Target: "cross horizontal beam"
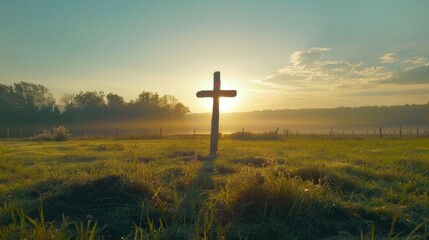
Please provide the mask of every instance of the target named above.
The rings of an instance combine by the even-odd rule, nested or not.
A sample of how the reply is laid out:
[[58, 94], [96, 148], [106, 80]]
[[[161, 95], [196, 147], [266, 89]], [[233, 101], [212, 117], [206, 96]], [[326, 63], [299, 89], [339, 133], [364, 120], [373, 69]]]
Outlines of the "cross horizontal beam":
[[208, 90], [205, 90], [197, 92], [196, 96], [199, 98], [210, 97], [214, 98], [215, 97], [234, 97], [237, 95], [237, 91], [235, 90], [224, 90], [214, 91]]

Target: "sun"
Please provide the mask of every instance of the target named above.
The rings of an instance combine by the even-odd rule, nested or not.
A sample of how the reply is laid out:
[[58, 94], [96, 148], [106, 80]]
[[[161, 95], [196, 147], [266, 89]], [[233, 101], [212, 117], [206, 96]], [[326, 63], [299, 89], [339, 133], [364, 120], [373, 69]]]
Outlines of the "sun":
[[[221, 86], [221, 90], [236, 90], [237, 92], [237, 96], [235, 97], [220, 97], [219, 104], [219, 110], [221, 113], [232, 112], [238, 112], [240, 111], [239, 106], [241, 101], [240, 101], [243, 96], [243, 87], [239, 87], [241, 86], [241, 82], [239, 80], [235, 79], [230, 79], [224, 78], [226, 79], [222, 80]], [[213, 104], [213, 99], [209, 97], [205, 98], [204, 96], [204, 98], [200, 98], [198, 102], [199, 108], [203, 112], [212, 112]]]
[[235, 107], [237, 100], [238, 99], [232, 98], [220, 98], [219, 108], [220, 112], [232, 112], [236, 111]]
[[[233, 98], [227, 98], [221, 97], [219, 103], [219, 110], [221, 113], [224, 112], [233, 112], [238, 110], [235, 107], [237, 99]], [[201, 102], [202, 107], [203, 105], [204, 111], [211, 112], [213, 107], [213, 99], [211, 98], [203, 98], [202, 97]]]

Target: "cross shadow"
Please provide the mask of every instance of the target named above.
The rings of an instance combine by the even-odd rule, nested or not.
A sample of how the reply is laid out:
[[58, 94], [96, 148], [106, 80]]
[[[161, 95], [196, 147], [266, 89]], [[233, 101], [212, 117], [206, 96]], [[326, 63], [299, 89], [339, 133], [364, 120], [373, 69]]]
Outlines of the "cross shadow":
[[186, 190], [184, 198], [180, 207], [181, 216], [191, 219], [198, 216], [199, 210], [202, 206], [202, 204], [208, 195], [207, 191], [214, 190], [215, 188], [215, 184], [212, 178], [215, 168], [215, 160], [217, 159], [217, 155], [210, 155], [206, 157], [205, 156], [203, 165], [198, 170], [196, 175], [192, 181], [191, 186]]

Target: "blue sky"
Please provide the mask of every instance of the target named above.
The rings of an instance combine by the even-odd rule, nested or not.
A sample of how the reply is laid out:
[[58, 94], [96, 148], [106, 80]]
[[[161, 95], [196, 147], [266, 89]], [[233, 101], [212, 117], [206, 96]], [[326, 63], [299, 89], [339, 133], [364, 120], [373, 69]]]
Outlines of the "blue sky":
[[195, 98], [195, 91], [211, 88], [212, 83], [212, 73], [218, 70], [222, 72], [223, 87], [238, 89], [237, 99], [222, 100], [223, 111], [247, 111], [252, 109], [327, 107], [373, 105], [390, 105], [410, 103], [425, 103], [429, 101], [429, 29], [426, 25], [429, 21], [429, 1], [387, 1], [0, 1], [0, 83], [7, 84], [24, 81], [43, 84], [51, 90], [58, 99], [65, 93], [93, 90], [116, 93], [123, 96], [128, 100], [133, 99], [143, 90], [155, 91], [161, 94], [173, 94], [194, 112], [210, 111], [210, 101]]

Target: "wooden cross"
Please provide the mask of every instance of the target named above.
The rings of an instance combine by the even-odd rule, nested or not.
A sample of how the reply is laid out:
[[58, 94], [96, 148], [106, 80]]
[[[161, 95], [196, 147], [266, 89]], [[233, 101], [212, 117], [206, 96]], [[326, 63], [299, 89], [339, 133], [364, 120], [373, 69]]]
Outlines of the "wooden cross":
[[211, 132], [210, 155], [216, 155], [218, 147], [219, 125], [219, 97], [234, 97], [238, 94], [236, 90], [220, 90], [221, 81], [220, 80], [220, 71], [215, 71], [214, 74], [214, 85], [212, 91], [208, 90], [199, 91], [196, 95], [198, 98], [209, 97], [213, 98], [213, 106], [212, 117]]

